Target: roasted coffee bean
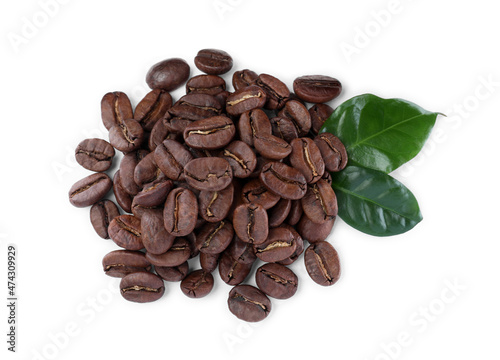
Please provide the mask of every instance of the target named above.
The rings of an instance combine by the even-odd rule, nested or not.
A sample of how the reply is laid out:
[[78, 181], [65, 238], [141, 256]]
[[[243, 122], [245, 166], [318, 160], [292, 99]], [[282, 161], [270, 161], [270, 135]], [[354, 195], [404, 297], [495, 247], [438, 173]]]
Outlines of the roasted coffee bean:
[[135, 196], [133, 202], [143, 207], [155, 207], [163, 205], [165, 203], [168, 193], [172, 190], [173, 186], [173, 181], [162, 178], [155, 181], [151, 183], [146, 184], [142, 190]]
[[150, 153], [142, 159], [137, 165], [134, 170], [134, 180], [141, 190], [146, 184], [151, 183], [165, 179], [165, 175], [163, 173], [159, 168], [155, 160], [154, 153]]
[[218, 100], [213, 96], [207, 94], [191, 93], [180, 98], [169, 111], [170, 115], [173, 117], [177, 117], [194, 121], [216, 116], [220, 114], [222, 109], [222, 106]]
[[324, 241], [323, 241], [310, 245], [305, 252], [305, 263], [306, 269], [311, 278], [317, 283], [324, 286], [329, 286], [334, 284], [338, 279], [340, 275], [340, 264], [337, 252], [331, 244]]
[[304, 175], [299, 171], [285, 164], [277, 162], [271, 162], [264, 166], [260, 175], [260, 179], [263, 185], [269, 189], [269, 190], [285, 199], [296, 200], [301, 198], [306, 194], [307, 188], [307, 184]]
[[226, 73], [231, 69], [233, 65], [233, 61], [230, 55], [226, 52], [222, 50], [214, 49], [204, 49], [200, 50], [195, 58], [195, 64], [198, 69], [207, 74], [214, 75], [218, 75]]
[[296, 100], [287, 101], [285, 105], [278, 115], [282, 118], [287, 118], [291, 120], [296, 128], [299, 136], [305, 136], [310, 131], [311, 127], [311, 118], [310, 114], [305, 106], [300, 102]]
[[267, 263], [256, 270], [256, 283], [259, 289], [267, 295], [279, 299], [287, 299], [291, 297], [296, 293], [298, 285], [298, 278], [290, 269], [285, 266], [273, 263]]
[[156, 163], [161, 171], [169, 178], [173, 180], [184, 180], [184, 166], [194, 158], [189, 151], [180, 143], [174, 140], [165, 140], [163, 143], [159, 144], [154, 153], [154, 156]]
[[189, 265], [187, 261], [178, 266], [170, 267], [155, 266], [155, 271], [163, 280], [171, 282], [177, 282], [183, 280], [187, 275], [189, 271]]
[[327, 171], [333, 172], [337, 172], [342, 170], [346, 167], [348, 160], [348, 156], [345, 147], [342, 143], [337, 137], [330, 133], [325, 132], [318, 135], [314, 140], [320, 151], [325, 163], [325, 167]]
[[255, 85], [255, 84], [258, 79], [258, 74], [250, 70], [246, 69], [245, 70], [237, 71], [233, 74], [232, 81], [233, 86], [235, 90], [239, 90], [249, 86], [251, 85]]
[[331, 186], [333, 179], [332, 181], [332, 177], [331, 174], [327, 171], [326, 170], [322, 177], [322, 180], [326, 181], [330, 186]]
[[209, 150], [222, 148], [231, 142], [236, 132], [236, 130], [232, 120], [225, 116], [216, 116], [192, 122], [191, 124], [186, 127], [183, 134], [185, 142], [189, 147], [200, 149], [207, 149]]
[[229, 186], [222, 190], [218, 191], [201, 191], [198, 197], [198, 201], [199, 215], [205, 220], [212, 223], [221, 221], [227, 216], [233, 202], [234, 192], [234, 187], [232, 183]]
[[296, 231], [294, 227], [287, 224], [285, 224], [281, 225], [285, 228], [289, 229], [294, 235], [295, 236], [296, 248], [294, 252], [291, 256], [286, 259], [276, 262], [282, 265], [289, 265], [295, 262], [302, 253], [303, 253], [304, 249], [304, 243], [302, 238], [300, 234]]
[[224, 108], [228, 98], [230, 94], [228, 91], [223, 91], [215, 95], [214, 96], [223, 108]]
[[190, 68], [184, 59], [172, 58], [170, 59], [164, 60], [152, 66], [146, 76], [146, 82], [151, 89], [162, 89], [166, 91], [172, 91], [180, 87], [184, 83], [186, 82], [190, 74]]
[[181, 265], [189, 259], [191, 255], [191, 250], [190, 245], [187, 239], [183, 237], [176, 237], [173, 244], [168, 251], [162, 254], [154, 254], [147, 252], [146, 257], [152, 264], [156, 266], [167, 267], [173, 267]]
[[162, 121], [164, 125], [170, 133], [174, 134], [179, 136], [179, 140], [181, 140], [183, 132], [186, 127], [194, 121], [192, 120], [179, 117], [172, 117], [169, 113], [168, 115], [164, 117]]
[[303, 238], [311, 243], [315, 243], [326, 240], [329, 235], [330, 234], [336, 219], [335, 217], [320, 224], [311, 221], [305, 214], [301, 219], [297, 225], [297, 230]]
[[243, 114], [243, 113], [254, 109], [263, 107], [265, 104], [267, 99], [265, 91], [258, 86], [252, 85], [245, 88], [238, 90], [230, 95], [227, 99], [226, 106], [226, 112], [230, 115], [234, 116]]
[[256, 167], [250, 176], [250, 178], [257, 178], [259, 177], [263, 167], [267, 164], [271, 162], [275, 162], [275, 160], [262, 157], [263, 156], [258, 155], [257, 158], [257, 163]]
[[280, 196], [268, 190], [268, 188], [258, 179], [254, 179], [245, 184], [242, 189], [242, 198], [244, 203], [252, 203], [261, 205], [265, 210], [272, 208], [280, 200]]
[[122, 187], [120, 173], [119, 169], [115, 174], [113, 178], [113, 192], [115, 196], [117, 202], [120, 207], [126, 212], [131, 213], [131, 208], [133, 199], [131, 195]]
[[144, 213], [141, 219], [141, 232], [143, 245], [148, 253], [159, 255], [167, 252], [174, 243], [175, 237], [165, 230], [162, 212], [149, 211]]
[[[191, 259], [197, 257], [200, 253], [200, 252], [196, 245], [196, 234], [194, 231], [192, 232], [186, 236], [186, 239], [188, 242], [190, 250], [191, 251], [189, 259]], [[204, 226], [204, 224], [200, 225], [203, 226]]]
[[169, 139], [174, 140], [178, 138], [178, 134], [171, 133], [165, 125], [164, 121], [161, 120], [156, 122], [151, 132], [148, 143], [148, 149], [152, 152], [154, 152], [158, 145], [162, 143], [164, 140]]
[[256, 258], [254, 251], [253, 244], [243, 241], [236, 236], [235, 236], [229, 247], [224, 252], [234, 259], [240, 263], [247, 265], [251, 265], [255, 262]]
[[249, 322], [257, 322], [266, 318], [271, 310], [271, 302], [263, 292], [253, 286], [247, 285], [237, 285], [230, 292], [228, 302], [229, 310], [239, 319]]
[[292, 151], [290, 158], [291, 165], [302, 173], [305, 177], [307, 183], [314, 183], [320, 180], [325, 170], [325, 165], [320, 150], [312, 139], [308, 138], [296, 138], [291, 143]]
[[200, 93], [215, 96], [222, 92], [226, 91], [226, 84], [224, 79], [218, 76], [214, 75], [199, 75], [192, 78], [187, 82], [186, 89], [186, 93]]
[[325, 180], [319, 180], [318, 182], [309, 186], [306, 194], [302, 199], [302, 207], [305, 215], [312, 221], [316, 223], [321, 224], [330, 220], [331, 220], [337, 216], [338, 210], [337, 199], [335, 193], [330, 185]]
[[219, 264], [219, 273], [222, 280], [229, 285], [237, 285], [242, 283], [248, 276], [250, 272], [252, 267], [252, 263], [248, 264], [243, 263], [233, 258], [227, 253], [223, 253], [220, 259]]
[[188, 185], [201, 191], [220, 191], [227, 187], [231, 182], [233, 177], [232, 174], [232, 170], [230, 164], [225, 159], [221, 158], [209, 157], [211, 158], [199, 158], [191, 160], [184, 168], [185, 179]]
[[101, 200], [93, 205], [90, 210], [90, 219], [93, 227], [99, 236], [104, 239], [109, 239], [108, 229], [109, 225], [114, 218], [120, 215], [120, 211], [115, 203], [109, 200]]
[[268, 117], [264, 111], [260, 109], [254, 109], [249, 111], [242, 114], [238, 122], [238, 132], [241, 140], [250, 146], [253, 146], [254, 142], [254, 137], [258, 134], [265, 134], [272, 135], [272, 129], [271, 124]]
[[69, 200], [72, 205], [76, 207], [86, 207], [95, 204], [105, 196], [112, 187], [112, 182], [108, 175], [104, 173], [95, 173], [84, 178], [75, 183], [71, 188], [69, 192]]
[[151, 212], [157, 213], [159, 215], [161, 215], [163, 211], [163, 207], [161, 206], [145, 206], [137, 202], [135, 198], [134, 198], [131, 209], [134, 216], [142, 220], [142, 216], [146, 213]]
[[164, 214], [164, 226], [169, 233], [177, 237], [185, 236], [192, 232], [195, 228], [198, 211], [198, 206], [196, 197], [191, 190], [180, 188], [176, 188], [169, 193], [166, 201], [163, 216]]
[[277, 227], [269, 230], [269, 235], [267, 239], [264, 243], [258, 245], [254, 245], [256, 256], [264, 262], [276, 262], [284, 260], [291, 256], [296, 249], [296, 240], [295, 242], [296, 235], [287, 228], [285, 227]]
[[293, 87], [295, 93], [301, 100], [313, 103], [322, 103], [327, 102], [337, 97], [341, 93], [342, 87], [340, 82], [336, 79], [328, 76], [318, 75], [311, 75], [307, 76], [302, 76], [294, 80]]
[[87, 139], [82, 141], [76, 148], [75, 155], [76, 160], [80, 165], [89, 170], [97, 172], [107, 171], [111, 166], [115, 152], [114, 148], [105, 140], [95, 138], [93, 139]]
[[261, 205], [253, 203], [246, 204], [243, 204], [234, 209], [233, 220], [234, 229], [237, 235], [242, 241], [254, 244], [262, 244], [267, 238], [269, 232], [268, 217], [266, 210]]
[[114, 148], [125, 153], [129, 153], [137, 149], [141, 146], [144, 139], [144, 131], [140, 124], [136, 120], [128, 119], [119, 124], [112, 127], [109, 131], [109, 141]]
[[110, 238], [119, 246], [128, 250], [140, 250], [144, 247], [142, 242], [141, 225], [141, 220], [135, 216], [129, 215], [121, 215], [114, 218], [111, 222], [109, 226], [108, 231]]
[[298, 223], [302, 216], [303, 212], [301, 201], [302, 200], [292, 200], [290, 212], [286, 220], [287, 224], [294, 226]]
[[120, 178], [121, 184], [124, 190], [131, 195], [134, 196], [141, 190], [134, 179], [134, 175], [135, 169], [138, 163], [148, 155], [148, 152], [145, 150], [139, 150], [125, 155], [122, 160], [120, 164]]
[[125, 120], [133, 118], [133, 113], [132, 106], [128, 97], [125, 93], [121, 92], [111, 92], [104, 95], [101, 102], [101, 114], [103, 123], [107, 130], [110, 130], [113, 126], [121, 124]]
[[291, 200], [282, 198], [275, 206], [268, 210], [269, 223], [269, 227], [273, 228], [281, 225], [285, 221], [288, 216], [290, 212], [292, 202]]
[[202, 269], [207, 272], [213, 272], [217, 267], [219, 261], [220, 255], [221, 254], [209, 254], [201, 252], [200, 255], [200, 264]]
[[275, 117], [270, 120], [272, 127], [272, 135], [273, 135], [282, 139], [289, 143], [294, 139], [298, 137], [298, 132], [292, 120], [288, 118]]
[[182, 292], [187, 296], [191, 298], [201, 298], [209, 294], [213, 288], [214, 284], [214, 279], [211, 273], [203, 270], [196, 270], [187, 275], [182, 281], [180, 285]]
[[236, 140], [231, 143], [224, 148], [221, 152], [220, 156], [228, 161], [231, 167], [233, 172], [233, 176], [239, 178], [245, 178], [250, 176], [255, 169], [257, 163], [257, 159], [255, 154], [249, 145], [242, 141]]
[[282, 139], [273, 135], [263, 133], [255, 135], [254, 140], [254, 146], [257, 152], [262, 156], [266, 158], [276, 160], [280, 160], [285, 158], [291, 153], [292, 149], [289, 143]]
[[107, 276], [122, 278], [129, 274], [137, 272], [147, 272], [151, 270], [151, 265], [145, 256], [145, 254], [139, 251], [120, 250], [116, 250], [107, 254], [102, 260], [103, 270]]
[[326, 120], [330, 117], [334, 110], [329, 105], [325, 104], [316, 104], [310, 108], [309, 111], [311, 118], [311, 133], [316, 136]]
[[165, 290], [163, 280], [158, 276], [149, 272], [138, 272], [127, 275], [120, 281], [120, 288], [121, 294], [126, 300], [134, 302], [143, 303], [156, 301], [163, 296]]
[[273, 110], [280, 109], [284, 106], [290, 95], [290, 92], [287, 86], [281, 81], [273, 76], [266, 74], [260, 74], [256, 84], [264, 90], [266, 94], [267, 100], [266, 104], [266, 108]]
[[223, 220], [217, 223], [206, 223], [196, 235], [196, 247], [200, 252], [210, 254], [218, 254], [224, 251], [228, 247], [232, 240], [234, 235], [234, 230], [232, 224], [227, 220]]
[[135, 110], [134, 119], [140, 123], [144, 130], [151, 131], [156, 123], [163, 118], [167, 111], [172, 105], [172, 97], [166, 90], [156, 89], [150, 92], [140, 101]]

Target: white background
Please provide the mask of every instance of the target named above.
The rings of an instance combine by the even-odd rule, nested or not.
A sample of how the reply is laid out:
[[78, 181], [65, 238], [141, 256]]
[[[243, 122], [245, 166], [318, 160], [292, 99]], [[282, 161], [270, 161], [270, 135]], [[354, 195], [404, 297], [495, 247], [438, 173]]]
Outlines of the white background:
[[[500, 80], [499, 21], [491, 0], [428, 0], [298, 1], [240, 0], [142, 1], [118, 0], [60, 1], [59, 6], [44, 10], [39, 1], [2, 1], [0, 11], [2, 154], [0, 245], [0, 359], [130, 359], [158, 357], [249, 359], [256, 357], [354, 359], [499, 359], [500, 309], [499, 270], [498, 152]], [[229, 313], [226, 303], [229, 286], [218, 279], [213, 292], [202, 300], [190, 300], [180, 292], [178, 283], [168, 283], [165, 296], [157, 302], [144, 305], [125, 302], [116, 290], [120, 281], [103, 275], [101, 257], [117, 247], [97, 236], [89, 223], [88, 210], [71, 207], [66, 196], [71, 184], [90, 173], [76, 165], [71, 154], [79, 141], [88, 136], [107, 137], [100, 119], [100, 101], [103, 94], [117, 89], [128, 93], [135, 105], [148, 90], [143, 78], [151, 65], [168, 57], [184, 57], [192, 66], [197, 50], [211, 47], [224, 49], [234, 57], [234, 69], [247, 68], [276, 75], [290, 85], [296, 76], [320, 73], [339, 78], [345, 87], [342, 95], [332, 106], [364, 92], [408, 99], [427, 109], [449, 115], [440, 118], [422, 155], [393, 174], [415, 193], [425, 220], [407, 234], [389, 238], [375, 238], [361, 233], [338, 221], [329, 240], [340, 253], [343, 270], [340, 282], [326, 289], [311, 282], [300, 259], [292, 268], [300, 278], [299, 292], [287, 301], [274, 300], [271, 314], [264, 322], [249, 326]], [[14, 357], [6, 351], [6, 248], [11, 242], [18, 246], [18, 352]], [[343, 49], [349, 46], [356, 51], [349, 56]]]

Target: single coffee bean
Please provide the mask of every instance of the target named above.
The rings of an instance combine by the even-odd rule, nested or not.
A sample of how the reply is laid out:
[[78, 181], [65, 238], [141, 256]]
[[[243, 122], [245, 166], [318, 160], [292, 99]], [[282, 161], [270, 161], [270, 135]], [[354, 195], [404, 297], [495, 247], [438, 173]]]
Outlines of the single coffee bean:
[[294, 226], [298, 223], [302, 216], [303, 212], [301, 201], [302, 200], [292, 200], [292, 202], [290, 212], [286, 220], [287, 224]]
[[145, 254], [139, 251], [120, 250], [116, 250], [107, 254], [102, 260], [103, 270], [107, 276], [122, 278], [129, 274], [137, 272], [149, 272], [151, 269], [151, 265], [145, 256]]
[[282, 198], [277, 204], [268, 211], [269, 223], [269, 227], [273, 228], [281, 225], [285, 221], [288, 216], [290, 212], [292, 202], [291, 200]]
[[296, 100], [287, 101], [283, 108], [279, 113], [278, 116], [282, 118], [287, 118], [291, 120], [296, 128], [299, 136], [305, 136], [310, 131], [311, 127], [311, 118], [310, 114], [305, 106], [300, 102]]
[[146, 184], [142, 190], [135, 196], [133, 201], [134, 203], [143, 207], [156, 207], [164, 204], [166, 200], [168, 193], [172, 190], [173, 186], [173, 181], [162, 178], [150, 183]]
[[332, 181], [332, 177], [331, 174], [327, 171], [326, 170], [321, 179], [325, 181], [331, 186], [333, 179]]
[[214, 75], [218, 75], [226, 73], [231, 69], [233, 65], [233, 61], [230, 55], [226, 52], [221, 50], [215, 49], [204, 49], [200, 50], [195, 58], [195, 64], [198, 69], [207, 74]]
[[133, 118], [133, 113], [132, 106], [128, 97], [125, 93], [121, 92], [111, 92], [104, 95], [101, 102], [101, 114], [103, 123], [107, 130], [110, 130], [113, 126], [121, 124], [125, 120]]
[[232, 183], [229, 186], [222, 190], [218, 191], [201, 191], [198, 198], [199, 215], [205, 220], [212, 223], [221, 221], [227, 216], [233, 202], [234, 192], [234, 187]]
[[182, 281], [187, 275], [189, 271], [189, 265], [187, 261], [178, 266], [170, 267], [155, 266], [155, 271], [163, 280], [171, 282], [175, 282]]
[[214, 96], [222, 107], [223, 108], [224, 108], [228, 98], [230, 94], [228, 91], [223, 91], [215, 95]]
[[330, 117], [334, 110], [329, 105], [325, 104], [316, 104], [310, 108], [309, 111], [311, 118], [311, 133], [316, 136], [326, 120]]
[[200, 264], [202, 269], [206, 272], [213, 272], [217, 267], [219, 261], [220, 255], [221, 254], [209, 254], [201, 252], [200, 255]]
[[200, 93], [215, 96], [222, 92], [226, 91], [226, 84], [224, 79], [218, 76], [214, 75], [200, 75], [193, 77], [187, 82], [186, 89], [186, 94], [193, 93]]
[[139, 303], [143, 303], [156, 301], [163, 296], [165, 290], [163, 280], [158, 276], [149, 272], [138, 272], [127, 275], [120, 281], [120, 288], [121, 294], [126, 300]]
[[300, 171], [285, 164], [277, 162], [271, 162], [264, 166], [260, 175], [260, 179], [263, 185], [269, 189], [272, 192], [283, 198], [293, 200], [301, 199], [306, 193], [307, 189], [307, 185], [305, 177]]
[[131, 195], [122, 187], [120, 175], [120, 169], [115, 174], [113, 178], [113, 192], [117, 201], [118, 205], [126, 212], [131, 213], [131, 208], [133, 199]]
[[209, 294], [213, 288], [214, 284], [214, 279], [211, 273], [203, 270], [197, 270], [190, 273], [187, 277], [183, 279], [180, 285], [182, 292], [187, 296], [191, 298], [201, 298]]
[[149, 211], [144, 213], [141, 219], [141, 226], [142, 242], [148, 253], [159, 255], [167, 252], [174, 243], [175, 237], [165, 230], [162, 212]]
[[114, 218], [120, 215], [120, 211], [115, 203], [109, 200], [101, 200], [93, 205], [90, 210], [90, 219], [93, 227], [99, 236], [104, 239], [109, 239], [108, 229], [109, 225]]
[[159, 144], [154, 153], [154, 157], [157, 164], [161, 171], [169, 178], [173, 180], [184, 180], [184, 166], [194, 158], [189, 151], [180, 143], [174, 140], [165, 140], [163, 143]]
[[247, 285], [237, 285], [230, 292], [228, 302], [229, 310], [239, 319], [249, 322], [257, 322], [266, 318], [271, 310], [271, 302], [263, 292], [253, 286]]
[[280, 200], [280, 196], [272, 192], [258, 179], [254, 179], [245, 184], [242, 189], [242, 198], [244, 203], [252, 203], [260, 205], [266, 210], [272, 208]]
[[326, 240], [330, 234], [336, 219], [335, 217], [320, 224], [311, 221], [308, 217], [304, 215], [301, 219], [297, 225], [297, 230], [303, 238], [311, 243], [315, 243]]
[[337, 199], [335, 193], [330, 185], [325, 180], [319, 180], [318, 182], [309, 186], [306, 194], [302, 199], [302, 207], [305, 215], [312, 221], [316, 223], [321, 224], [330, 220], [331, 220], [337, 216], [338, 210]]
[[138, 163], [134, 170], [134, 180], [141, 190], [146, 184], [147, 184], [166, 179], [163, 173], [159, 168], [155, 160], [154, 153], [149, 153]]
[[97, 172], [107, 171], [111, 166], [115, 152], [114, 148], [107, 142], [104, 140], [95, 138], [93, 139], [87, 139], [82, 141], [77, 147], [75, 153], [75, 157], [77, 162], [86, 169]]
[[169, 139], [175, 140], [178, 138], [178, 134], [171, 133], [165, 125], [164, 121], [161, 120], [156, 122], [151, 132], [148, 143], [148, 147], [149, 151], [154, 152], [158, 145], [162, 143], [164, 140]]
[[237, 235], [242, 241], [254, 244], [261, 244], [267, 239], [269, 230], [268, 217], [266, 210], [261, 205], [253, 203], [246, 204], [243, 204], [234, 209], [233, 220], [234, 229]]
[[120, 178], [121, 184], [124, 190], [131, 195], [134, 196], [141, 190], [134, 179], [134, 175], [135, 169], [138, 163], [148, 155], [148, 152], [145, 150], [139, 150], [134, 152], [126, 154], [123, 158], [120, 164]]
[[331, 244], [324, 241], [323, 241], [310, 245], [305, 252], [305, 263], [306, 269], [311, 278], [317, 283], [324, 286], [329, 286], [334, 284], [338, 279], [340, 275], [340, 264], [337, 252]]
[[250, 70], [246, 69], [245, 70], [237, 71], [233, 74], [232, 81], [233, 86], [235, 90], [239, 90], [249, 86], [251, 85], [255, 85], [255, 84], [258, 79], [258, 74]]
[[187, 119], [180, 117], [173, 117], [169, 114], [164, 117], [162, 121], [167, 130], [171, 133], [176, 135], [180, 138], [178, 139], [173, 139], [181, 141], [183, 132], [186, 127], [193, 122], [193, 120]]
[[178, 237], [185, 236], [192, 232], [195, 228], [198, 211], [198, 206], [196, 197], [191, 190], [181, 188], [176, 188], [169, 193], [166, 201], [163, 216], [164, 214], [164, 226], [167, 231], [174, 236]]
[[290, 92], [287, 86], [281, 81], [273, 76], [266, 74], [260, 74], [256, 84], [264, 90], [266, 94], [267, 99], [266, 108], [273, 110], [280, 109], [284, 106], [290, 95]]
[[[195, 258], [195, 257], [199, 256], [200, 252], [196, 245], [196, 241], [197, 237], [196, 238], [196, 234], [194, 231], [192, 232], [186, 236], [186, 239], [188, 242], [190, 250], [190, 255], [189, 259]], [[201, 225], [202, 226], [205, 224]]]
[[337, 97], [341, 93], [342, 87], [340, 82], [336, 79], [328, 76], [318, 75], [311, 75], [307, 76], [302, 76], [294, 80], [293, 87], [295, 94], [303, 101], [314, 103], [322, 103], [327, 102]]
[[289, 265], [295, 262], [303, 252], [304, 250], [304, 242], [300, 234], [296, 231], [294, 227], [287, 224], [283, 224], [282, 226], [290, 230], [294, 235], [295, 236], [296, 248], [294, 252], [291, 256], [286, 259], [277, 262], [278, 264], [285, 265]]
[[291, 297], [296, 293], [298, 285], [298, 278], [290, 269], [285, 266], [273, 263], [267, 263], [256, 270], [256, 283], [259, 289], [269, 296], [279, 299], [287, 299]]
[[134, 119], [139, 122], [145, 131], [151, 131], [156, 123], [163, 118], [167, 111], [172, 105], [172, 97], [167, 91], [160, 89], [155, 89], [150, 92], [140, 101], [135, 110]]
[[180, 98], [169, 111], [170, 115], [173, 117], [177, 117], [194, 121], [216, 116], [220, 115], [222, 110], [222, 106], [218, 100], [213, 96], [207, 94], [191, 93]]
[[86, 207], [95, 204], [105, 196], [112, 187], [112, 182], [108, 175], [104, 173], [95, 173], [84, 178], [75, 183], [69, 190], [69, 200], [72, 205], [76, 207]]
[[141, 221], [138, 217], [130, 215], [121, 215], [114, 218], [111, 222], [109, 226], [108, 231], [110, 238], [119, 246], [128, 250], [140, 250], [144, 247], [142, 242], [141, 225]]
[[230, 115], [235, 116], [243, 114], [245, 112], [258, 108], [262, 108], [265, 104], [267, 99], [265, 91], [257, 85], [252, 85], [245, 88], [238, 90], [230, 95], [227, 99], [226, 106], [226, 112]]
[[285, 158], [291, 153], [292, 149], [289, 143], [282, 139], [273, 135], [263, 133], [255, 135], [254, 140], [254, 146], [257, 152], [262, 156], [266, 158], [276, 160], [280, 160]]
[[253, 264], [255, 262], [256, 258], [254, 251], [253, 244], [243, 241], [236, 236], [235, 236], [229, 247], [223, 252], [227, 254], [232, 258], [242, 264], [249, 265]]
[[186, 82], [190, 74], [190, 68], [185, 60], [177, 58], [173, 58], [164, 60], [152, 66], [146, 76], [146, 82], [151, 89], [162, 89], [166, 91], [172, 91], [180, 87], [184, 83]]
[[337, 137], [330, 133], [325, 132], [318, 135], [314, 140], [320, 151], [325, 163], [325, 167], [327, 171], [333, 172], [337, 172], [342, 170], [346, 167], [348, 160], [348, 156], [345, 147], [342, 143]]
[[234, 235], [234, 228], [228, 220], [223, 220], [217, 223], [206, 223], [196, 235], [196, 246], [200, 252], [210, 254], [218, 254], [224, 251], [228, 247], [232, 240]]
[[192, 148], [207, 149], [209, 150], [216, 149], [223, 147], [230, 143], [236, 132], [236, 130], [232, 120], [225, 116], [216, 116], [193, 122], [185, 128], [183, 135], [186, 144]]
[[254, 152], [249, 145], [242, 141], [236, 140], [231, 143], [224, 148], [221, 152], [220, 156], [228, 161], [231, 167], [233, 172], [233, 176], [239, 178], [245, 178], [250, 176], [255, 169], [257, 162], [257, 158]]
[[252, 268], [252, 264], [244, 264], [233, 258], [227, 253], [223, 253], [220, 259], [219, 264], [219, 273], [222, 280], [229, 285], [237, 285], [242, 283], [248, 276]]
[[292, 151], [290, 158], [291, 165], [302, 173], [305, 177], [307, 183], [314, 183], [320, 180], [325, 170], [325, 165], [320, 150], [312, 139], [304, 137], [295, 139], [291, 142]]
[[114, 148], [125, 153], [129, 153], [137, 149], [141, 146], [144, 139], [144, 131], [140, 124], [136, 120], [128, 119], [119, 124], [112, 127], [109, 131], [109, 141]]
[[264, 111], [260, 109], [254, 109], [249, 111], [242, 114], [238, 122], [238, 132], [241, 140], [250, 146], [253, 146], [254, 142], [254, 137], [258, 134], [265, 134], [272, 135], [272, 129], [271, 124], [268, 117]]
[[209, 157], [211, 158], [199, 158], [191, 160], [184, 168], [185, 179], [188, 185], [201, 191], [219, 191], [229, 186], [233, 178], [231, 166], [225, 159], [221, 158]]
[[289, 143], [294, 139], [298, 137], [298, 132], [292, 120], [288, 118], [275, 117], [270, 120], [272, 127], [272, 135], [276, 136], [276, 137], [280, 138]]
[[182, 237], [176, 237], [173, 244], [168, 251], [162, 254], [158, 254], [146, 253], [146, 257], [154, 266], [167, 267], [173, 267], [181, 265], [189, 259], [191, 255], [191, 250], [190, 245], [187, 239]]
[[137, 202], [136, 198], [135, 197], [132, 203], [132, 214], [136, 217], [142, 220], [142, 216], [146, 213], [151, 212], [157, 213], [159, 215], [161, 215], [163, 211], [163, 207], [161, 206], [146, 206], [141, 204]]
[[257, 157], [257, 163], [256, 167], [253, 172], [250, 176], [250, 178], [257, 178], [259, 177], [262, 170], [265, 165], [271, 162], [273, 162], [276, 160], [266, 158], [259, 155]]
[[264, 243], [258, 245], [254, 245], [256, 256], [264, 262], [276, 262], [284, 260], [291, 256], [296, 249], [296, 240], [295, 242], [296, 235], [287, 228], [285, 227], [277, 227], [269, 230], [269, 235], [267, 239]]

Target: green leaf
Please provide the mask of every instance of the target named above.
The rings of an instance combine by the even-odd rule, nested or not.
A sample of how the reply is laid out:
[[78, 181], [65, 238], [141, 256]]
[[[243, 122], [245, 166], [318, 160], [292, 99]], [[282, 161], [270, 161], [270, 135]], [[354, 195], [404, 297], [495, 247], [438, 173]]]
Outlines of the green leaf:
[[349, 157], [350, 164], [362, 166], [389, 173], [413, 158], [419, 153], [431, 131], [439, 114], [427, 111], [412, 103], [401, 99], [383, 99], [371, 94], [365, 94], [351, 99], [339, 106], [325, 123], [321, 132], [330, 132], [339, 137], [346, 147]]
[[403, 233], [411, 229], [423, 219], [416, 198], [404, 185], [389, 175], [376, 170], [355, 166], [347, 166], [342, 172], [332, 173], [333, 182], [332, 186], [337, 196], [339, 209], [339, 216], [349, 225], [367, 234], [378, 236], [389, 236]]

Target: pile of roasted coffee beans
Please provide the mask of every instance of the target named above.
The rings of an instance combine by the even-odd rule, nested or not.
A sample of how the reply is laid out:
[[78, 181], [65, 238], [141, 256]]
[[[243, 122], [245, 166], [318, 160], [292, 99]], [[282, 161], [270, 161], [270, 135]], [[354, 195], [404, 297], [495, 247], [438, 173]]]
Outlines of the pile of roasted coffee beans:
[[[233, 92], [227, 92], [225, 80], [219, 76], [231, 70], [233, 63], [231, 56], [222, 50], [205, 49], [195, 57], [195, 66], [206, 74], [190, 77], [190, 67], [184, 60], [175, 58], [162, 61], [152, 67], [145, 78], [152, 91], [133, 109], [129, 98], [122, 91], [105, 94], [101, 102], [102, 120], [109, 133], [109, 142], [101, 139], [85, 139], [76, 148], [76, 160], [85, 168], [95, 172], [74, 184], [69, 191], [69, 201], [76, 207], [90, 207], [90, 221], [99, 236], [111, 239], [121, 248], [106, 255], [102, 261], [106, 275], [122, 278], [120, 287], [123, 298], [136, 302], [152, 302], [164, 294], [164, 281], [179, 281], [182, 292], [192, 298], [203, 298], [213, 289], [213, 273], [217, 267], [222, 280], [233, 287], [229, 294], [228, 304], [230, 311], [240, 319], [255, 322], [266, 318], [271, 309], [270, 297], [285, 299], [295, 295], [299, 279], [287, 266], [297, 260], [304, 250], [304, 240], [310, 243], [305, 252], [305, 266], [310, 277], [319, 284], [326, 286], [334, 284], [341, 274], [337, 251], [325, 240], [333, 227], [337, 212], [337, 200], [331, 185], [331, 172], [341, 171], [347, 164], [346, 150], [338, 138], [329, 133], [317, 133], [334, 109], [324, 103], [336, 98], [341, 91], [340, 81], [327, 76], [301, 76], [293, 82], [293, 94], [284, 82], [268, 74], [258, 74], [250, 70], [235, 71], [232, 78]], [[124, 154], [113, 180], [104, 172], [111, 168], [116, 149]], [[265, 263], [256, 270], [256, 287], [242, 284], [258, 259]], [[185, 83], [187, 94], [174, 103], [169, 93]], [[200, 269], [190, 272], [188, 260], [199, 255]], [[120, 215], [120, 208], [106, 197], [111, 188], [120, 207], [126, 214]], [[315, 104], [308, 109], [304, 102]]]

